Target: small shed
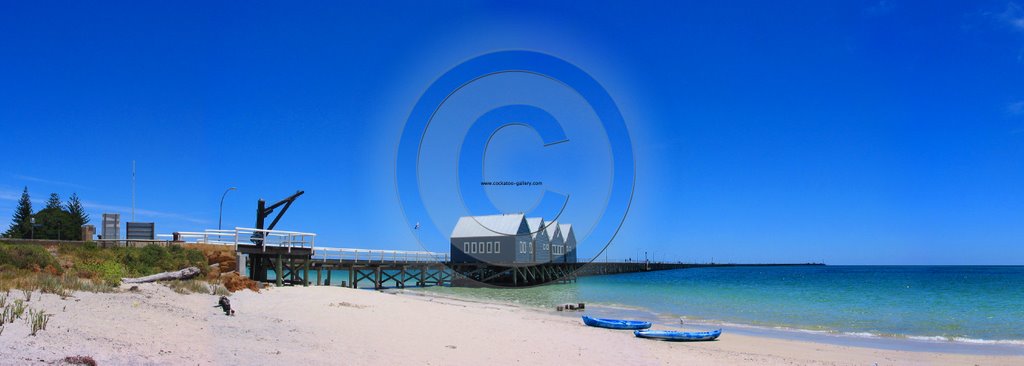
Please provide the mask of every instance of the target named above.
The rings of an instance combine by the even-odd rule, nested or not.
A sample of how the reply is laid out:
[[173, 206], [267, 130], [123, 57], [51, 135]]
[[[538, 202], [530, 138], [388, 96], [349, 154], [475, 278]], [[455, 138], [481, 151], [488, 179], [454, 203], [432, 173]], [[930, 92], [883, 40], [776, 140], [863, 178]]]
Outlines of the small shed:
[[576, 239], [571, 224], [559, 224], [559, 231], [562, 237], [565, 254], [563, 258], [565, 263], [577, 263], [577, 256]]
[[552, 258], [550, 254], [550, 244], [546, 228], [546, 224], [543, 218], [540, 217], [526, 218], [531, 237], [531, 246], [529, 249], [531, 256], [531, 262], [538, 263], [546, 263], [551, 262]]
[[481, 262], [497, 264], [529, 263], [531, 257], [527, 253], [527, 249], [532, 241], [530, 231], [524, 215], [525, 214], [507, 214], [476, 216], [465, 216], [460, 218], [454, 228], [450, 237], [451, 260], [456, 263], [472, 263]]

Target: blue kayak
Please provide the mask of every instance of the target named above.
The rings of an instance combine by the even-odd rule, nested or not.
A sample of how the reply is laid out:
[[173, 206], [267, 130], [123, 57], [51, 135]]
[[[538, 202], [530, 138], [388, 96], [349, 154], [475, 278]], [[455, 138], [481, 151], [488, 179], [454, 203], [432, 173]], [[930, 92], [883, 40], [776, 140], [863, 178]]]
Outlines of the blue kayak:
[[587, 316], [581, 316], [586, 325], [591, 326], [612, 329], [621, 329], [630, 330], [647, 329], [651, 327], [651, 323], [643, 321], [623, 320], [595, 318]]
[[635, 337], [674, 341], [708, 341], [717, 339], [721, 334], [721, 329], [712, 331], [702, 332], [665, 331], [653, 330], [638, 330], [634, 332]]

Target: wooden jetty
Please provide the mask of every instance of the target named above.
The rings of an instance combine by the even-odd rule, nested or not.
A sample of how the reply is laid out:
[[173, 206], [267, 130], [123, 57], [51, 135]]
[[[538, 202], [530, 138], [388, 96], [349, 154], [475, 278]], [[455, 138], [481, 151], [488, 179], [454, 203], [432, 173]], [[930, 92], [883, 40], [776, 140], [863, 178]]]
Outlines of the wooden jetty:
[[[543, 263], [507, 265], [484, 263], [453, 263], [448, 253], [346, 248], [314, 247], [316, 234], [290, 231], [237, 228], [233, 230], [210, 230], [203, 232], [184, 232], [175, 234], [180, 244], [188, 240], [195, 243], [233, 245], [238, 256], [239, 273], [249, 273], [253, 281], [274, 282], [277, 286], [290, 285], [339, 285], [356, 289], [360, 283], [370, 282], [373, 288], [442, 285], [481, 287], [522, 287], [556, 283], [574, 282], [583, 276], [706, 267], [820, 265], [819, 263], [777, 264], [710, 264], [642, 262]], [[347, 271], [348, 278], [339, 280], [331, 277], [336, 270]], [[268, 275], [271, 271], [275, 274], [272, 280]]]

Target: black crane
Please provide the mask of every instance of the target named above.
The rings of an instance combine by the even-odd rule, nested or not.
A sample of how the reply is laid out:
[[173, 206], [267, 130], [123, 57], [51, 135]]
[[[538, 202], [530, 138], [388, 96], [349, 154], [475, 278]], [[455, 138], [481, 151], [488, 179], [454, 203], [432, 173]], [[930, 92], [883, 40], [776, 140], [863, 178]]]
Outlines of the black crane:
[[[256, 217], [256, 229], [261, 229], [272, 230], [276, 225], [284, 214], [295, 200], [305, 192], [299, 189], [296, 193], [273, 204], [268, 207], [264, 199], [259, 199], [258, 201]], [[274, 210], [283, 205], [282, 210], [278, 213], [268, 227], [264, 227], [265, 219], [274, 212]], [[254, 233], [254, 244], [261, 246], [263, 245], [263, 241], [256, 242], [256, 236]], [[262, 233], [257, 233], [262, 239]]]
[[[267, 207], [265, 200], [261, 199], [258, 200], [256, 216], [256, 229], [272, 230], [297, 197], [302, 195], [305, 191], [299, 190], [296, 193]], [[267, 282], [267, 271], [270, 264], [271, 256], [263, 252], [265, 234], [261, 231], [257, 231], [251, 236], [250, 241], [261, 249], [255, 252], [249, 254], [251, 266], [250, 278], [257, 281], [263, 282]], [[267, 227], [265, 227], [265, 219], [273, 213], [279, 206], [281, 209]], [[280, 258], [278, 254], [278, 262]]]

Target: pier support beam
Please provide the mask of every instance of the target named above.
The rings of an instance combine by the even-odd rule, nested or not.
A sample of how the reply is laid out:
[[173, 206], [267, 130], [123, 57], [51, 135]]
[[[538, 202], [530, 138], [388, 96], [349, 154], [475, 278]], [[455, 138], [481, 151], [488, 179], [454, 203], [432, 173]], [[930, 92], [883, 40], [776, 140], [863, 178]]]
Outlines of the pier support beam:
[[[303, 281], [303, 285], [304, 287], [308, 287], [310, 283], [309, 279], [309, 275], [310, 265], [309, 260], [305, 260], [303, 264], [303, 275], [302, 273]], [[319, 274], [318, 272], [318, 276], [319, 278]], [[318, 277], [318, 281], [319, 283], [319, 279]]]
[[275, 264], [275, 281], [277, 286], [279, 287], [283, 285], [283, 260], [281, 255], [279, 254], [276, 259]]

